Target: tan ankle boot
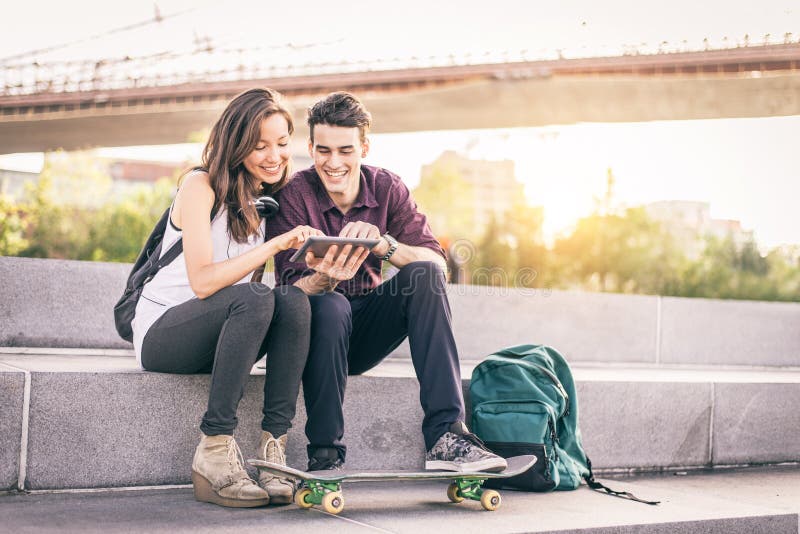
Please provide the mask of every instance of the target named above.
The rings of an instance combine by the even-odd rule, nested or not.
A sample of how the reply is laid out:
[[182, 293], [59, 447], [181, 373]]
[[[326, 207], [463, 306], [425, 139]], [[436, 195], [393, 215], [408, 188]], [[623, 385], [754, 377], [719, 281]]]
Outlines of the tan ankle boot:
[[207, 436], [203, 435], [196, 449], [192, 465], [192, 480], [196, 500], [231, 507], [251, 507], [264, 506], [269, 503], [269, 495], [251, 479], [244, 468], [241, 453], [232, 435]]
[[[294, 484], [290, 480], [267, 473], [263, 471], [259, 471], [259, 486], [269, 493], [270, 501], [274, 504], [287, 504], [292, 502], [294, 490]], [[259, 444], [257, 454], [258, 459], [281, 465], [286, 465], [285, 449], [287, 438], [286, 434], [276, 438], [269, 432], [263, 431]]]

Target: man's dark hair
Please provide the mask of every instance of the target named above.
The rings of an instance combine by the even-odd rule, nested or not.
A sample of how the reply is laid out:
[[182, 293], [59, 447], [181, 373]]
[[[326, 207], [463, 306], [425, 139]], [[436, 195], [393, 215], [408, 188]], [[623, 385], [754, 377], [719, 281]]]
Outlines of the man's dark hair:
[[366, 139], [366, 135], [371, 125], [371, 115], [358, 98], [348, 92], [335, 92], [328, 95], [308, 109], [308, 116], [307, 121], [310, 132], [310, 138], [313, 144], [314, 136], [314, 126], [318, 124], [325, 124], [330, 126], [347, 127], [358, 127], [362, 144]]

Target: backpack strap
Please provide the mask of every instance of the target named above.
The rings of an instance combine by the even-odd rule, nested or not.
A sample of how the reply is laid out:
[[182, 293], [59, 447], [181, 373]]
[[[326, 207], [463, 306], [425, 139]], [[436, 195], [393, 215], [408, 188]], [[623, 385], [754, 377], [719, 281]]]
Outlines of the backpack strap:
[[169, 206], [164, 212], [149, 235], [138, 256], [132, 268], [127, 281], [129, 286], [135, 273], [143, 267], [145, 263], [149, 261], [151, 256], [156, 250], [160, 250], [160, 246], [166, 227], [170, 212]]
[[179, 238], [170, 248], [159, 260], [157, 263], [157, 269], [159, 270], [169, 264], [182, 253], [183, 247], [182, 238]]
[[[156, 264], [155, 270], [151, 275], [144, 283], [153, 278], [156, 273], [176, 259], [183, 251], [183, 244], [181, 236], [170, 248], [167, 252], [163, 254]], [[163, 235], [167, 224], [170, 220], [173, 203], [167, 209], [158, 223], [153, 233], [160, 231], [161, 235], [158, 236], [158, 239], [163, 239]], [[217, 212], [216, 207], [213, 207], [210, 216], [211, 221], [213, 221]]]
[[584, 475], [584, 479], [589, 487], [593, 490], [600, 492], [606, 491], [605, 493], [613, 496], [638, 502], [650, 505], [658, 505], [661, 501], [649, 501], [641, 499], [629, 492], [621, 492], [613, 490], [595, 480], [592, 471], [591, 462], [587, 456], [587, 463], [589, 472], [588, 475]]

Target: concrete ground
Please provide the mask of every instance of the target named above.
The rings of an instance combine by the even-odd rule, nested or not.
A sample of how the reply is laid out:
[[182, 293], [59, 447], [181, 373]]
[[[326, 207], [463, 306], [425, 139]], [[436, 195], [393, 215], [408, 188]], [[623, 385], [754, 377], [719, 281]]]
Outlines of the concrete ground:
[[433, 482], [353, 483], [344, 486], [346, 507], [338, 517], [317, 509], [303, 510], [293, 505], [255, 509], [227, 509], [194, 501], [190, 488], [75, 491], [0, 495], [0, 531], [17, 533], [66, 532], [189, 532], [193, 534], [244, 531], [251, 528], [268, 529], [272, 532], [306, 532], [310, 531], [423, 533], [518, 532], [665, 533], [798, 533], [798, 514], [800, 510], [800, 468], [792, 467], [732, 470], [604, 480], [612, 488], [633, 492], [642, 498], [662, 501], [659, 506], [650, 506], [601, 494], [583, 487], [577, 491], [535, 494], [504, 490], [502, 507], [494, 512], [485, 512], [477, 502], [449, 503], [445, 495], [446, 484]]

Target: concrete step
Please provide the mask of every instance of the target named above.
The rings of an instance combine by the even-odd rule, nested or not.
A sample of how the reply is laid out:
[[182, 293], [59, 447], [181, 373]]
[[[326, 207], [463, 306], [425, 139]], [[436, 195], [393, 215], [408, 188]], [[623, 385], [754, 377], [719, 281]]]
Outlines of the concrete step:
[[597, 534], [662, 534], [671, 533], [740, 534], [797, 534], [800, 508], [800, 468], [751, 469], [691, 473], [685, 476], [652, 476], [605, 480], [609, 486], [630, 491], [640, 496], [661, 501], [658, 506], [649, 506], [600, 494], [583, 487], [575, 491], [543, 494], [502, 491], [502, 505], [496, 512], [484, 512], [476, 502], [449, 503], [445, 495], [446, 483], [430, 482], [344, 484], [343, 489], [346, 505], [340, 516], [333, 516], [316, 509], [302, 510], [293, 505], [251, 509], [228, 509], [195, 501], [189, 488], [76, 492], [40, 492], [0, 496], [0, 525], [10, 533], [57, 533], [185, 532], [195, 534], [225, 532], [245, 532], [266, 528], [280, 533], [304, 532], [385, 532], [406, 533], [445, 532], [472, 533], [535, 532]]
[[[523, 343], [544, 343], [557, 348], [572, 362], [620, 362], [624, 363], [789, 366], [800, 366], [800, 303], [758, 302], [561, 291], [541, 289], [511, 288], [470, 285], [449, 285], [448, 291], [453, 317], [453, 327], [461, 358], [480, 359], [500, 348]], [[130, 264], [0, 257], [0, 346], [110, 348], [131, 348], [115, 333], [112, 310], [123, 290]], [[408, 355], [408, 344], [403, 344], [396, 351], [397, 355]], [[272, 285], [273, 277], [269, 273], [264, 282]]]
[[[192, 454], [199, 435], [198, 427], [207, 399], [209, 375], [171, 375], [139, 371], [129, 352], [99, 351], [95, 354], [17, 354], [6, 351], [0, 354], [0, 424], [7, 432], [0, 433], [0, 489], [23, 485], [26, 489], [91, 488], [188, 483]], [[580, 424], [587, 452], [600, 472], [686, 470], [715, 466], [798, 463], [800, 454], [800, 371], [745, 368], [654, 367], [609, 364], [602, 366], [574, 366], [580, 406]], [[424, 449], [419, 430], [422, 416], [418, 401], [418, 386], [409, 361], [391, 358], [366, 375], [350, 378], [345, 406], [349, 466], [361, 468], [405, 468], [422, 466]], [[259, 429], [263, 376], [253, 375], [240, 406], [237, 438], [246, 457], [252, 457]], [[304, 412], [301, 400], [287, 450], [290, 465], [305, 466]], [[466, 392], [473, 362], [464, 361], [462, 372]]]

